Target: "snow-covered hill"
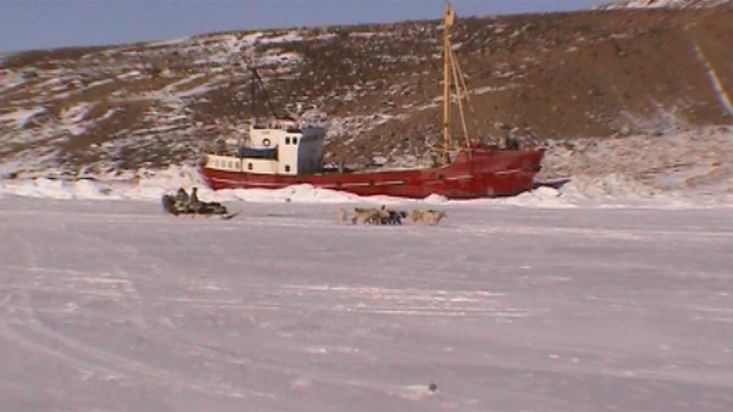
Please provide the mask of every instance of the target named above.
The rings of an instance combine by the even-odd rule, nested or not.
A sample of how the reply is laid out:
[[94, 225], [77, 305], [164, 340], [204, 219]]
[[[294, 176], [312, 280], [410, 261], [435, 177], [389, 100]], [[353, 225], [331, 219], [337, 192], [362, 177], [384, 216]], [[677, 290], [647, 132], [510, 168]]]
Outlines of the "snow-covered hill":
[[[241, 133], [250, 117], [250, 74], [244, 66], [244, 57], [254, 48], [260, 69], [277, 108], [328, 126], [327, 161], [343, 160], [355, 167], [413, 166], [429, 160], [428, 145], [439, 139], [440, 69], [439, 27], [435, 21], [378, 25], [215, 33], [156, 42], [103, 47], [33, 51], [0, 55], [0, 179], [50, 178], [72, 182], [79, 179], [120, 180], [164, 172], [171, 166], [193, 167], [204, 152], [226, 148]], [[454, 40], [473, 97], [469, 132], [487, 142], [496, 142], [511, 132], [526, 145], [545, 145], [548, 149], [543, 178], [572, 176], [600, 184], [608, 175], [652, 191], [684, 189], [731, 192], [731, 140], [733, 71], [724, 69], [733, 63], [733, 10], [723, 9], [715, 13], [676, 10], [591, 12], [458, 19]]]

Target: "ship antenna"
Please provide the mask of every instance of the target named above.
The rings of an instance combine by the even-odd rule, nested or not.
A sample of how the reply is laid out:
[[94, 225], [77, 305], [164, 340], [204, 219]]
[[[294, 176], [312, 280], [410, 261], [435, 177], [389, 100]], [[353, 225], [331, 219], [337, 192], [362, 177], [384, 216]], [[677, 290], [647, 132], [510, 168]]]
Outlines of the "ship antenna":
[[268, 94], [263, 81], [256, 68], [256, 61], [254, 53], [254, 48], [251, 48], [248, 52], [249, 57], [246, 65], [252, 75], [251, 92], [251, 108], [254, 119], [254, 124], [257, 124], [257, 108], [256, 101], [257, 93], [256, 89], [258, 84], [259, 84], [267, 104], [274, 118], [278, 118], [277, 113]]
[[[450, 3], [446, 0], [443, 14], [444, 22], [444, 38], [443, 42], [444, 52], [444, 118], [443, 133], [444, 137], [443, 150], [443, 162], [450, 163], [450, 150], [452, 147], [451, 124], [451, 111], [450, 107], [451, 99], [451, 85], [455, 86], [458, 111], [467, 149], [471, 145], [465, 118], [465, 112], [463, 106], [463, 99], [466, 99], [470, 109], [473, 111], [463, 72], [453, 52], [450, 37], [450, 29], [453, 25], [456, 17], [455, 12]], [[472, 153], [469, 149], [468, 156], [472, 158]]]
[[[251, 111], [253, 119], [252, 121], [254, 127], [257, 123], [257, 117], [256, 94], [256, 82], [254, 76], [252, 76], [251, 83]], [[256, 62], [255, 55], [255, 51], [254, 47], [250, 47], [247, 52], [247, 56], [245, 60], [247, 69], [252, 72], [256, 71], [255, 66]]]
[[450, 55], [451, 51], [450, 38], [450, 27], [454, 24], [455, 12], [450, 3], [446, 1], [444, 6], [443, 17], [443, 43], [444, 71], [443, 76], [444, 88], [443, 92], [444, 96], [443, 117], [443, 161], [447, 163], [450, 161], [449, 156], [449, 149], [451, 144], [450, 127], [450, 98], [451, 76], [450, 67], [451, 63]]
[[252, 67], [252, 73], [254, 78], [253, 81], [256, 80], [262, 90], [264, 97], [273, 116], [277, 119], [277, 113], [273, 105], [263, 81], [261, 77], [254, 67]]

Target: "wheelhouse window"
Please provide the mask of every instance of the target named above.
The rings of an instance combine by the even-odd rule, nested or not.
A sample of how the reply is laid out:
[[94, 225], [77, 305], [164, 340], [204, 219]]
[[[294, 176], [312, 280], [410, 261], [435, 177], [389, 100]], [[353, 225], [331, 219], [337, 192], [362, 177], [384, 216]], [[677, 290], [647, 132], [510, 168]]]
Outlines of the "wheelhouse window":
[[290, 144], [290, 138], [288, 137], [285, 138], [285, 142], [286, 146], [288, 144]]
[[252, 170], [253, 169], [253, 165], [251, 162], [247, 164], [249, 165], [247, 166], [248, 170]]
[[293, 137], [292, 142], [295, 146], [298, 142], [298, 138], [297, 137]]
[[290, 165], [285, 165], [285, 170], [286, 172], [290, 172]]

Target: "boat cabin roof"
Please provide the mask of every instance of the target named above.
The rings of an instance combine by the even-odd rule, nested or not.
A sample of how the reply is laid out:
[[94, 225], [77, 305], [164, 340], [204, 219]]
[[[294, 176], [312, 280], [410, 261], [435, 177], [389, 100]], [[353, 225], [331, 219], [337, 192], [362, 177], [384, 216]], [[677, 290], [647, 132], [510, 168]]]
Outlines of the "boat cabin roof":
[[294, 119], [288, 118], [270, 118], [266, 119], [256, 119], [251, 122], [253, 128], [258, 129], [284, 129], [288, 130], [293, 129], [300, 129], [299, 125]]

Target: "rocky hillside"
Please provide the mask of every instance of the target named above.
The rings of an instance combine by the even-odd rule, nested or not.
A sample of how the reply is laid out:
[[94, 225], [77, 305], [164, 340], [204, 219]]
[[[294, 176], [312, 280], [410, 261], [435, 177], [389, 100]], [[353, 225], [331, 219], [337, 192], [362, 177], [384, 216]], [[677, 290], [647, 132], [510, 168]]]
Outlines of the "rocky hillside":
[[731, 3], [731, 0], [617, 0], [597, 8], [608, 10], [617, 9], [624, 9], [631, 8], [635, 9], [642, 8], [671, 8], [680, 9], [703, 8], [709, 8], [722, 6]]
[[[397, 24], [215, 33], [166, 41], [103, 47], [30, 51], [0, 56], [0, 172], [8, 177], [55, 173], [70, 175], [105, 173], [195, 162], [204, 150], [221, 150], [241, 132], [251, 115], [250, 76], [243, 64], [248, 49], [253, 49], [276, 109], [326, 124], [328, 128], [328, 158], [363, 165], [395, 165], [419, 162], [426, 154], [426, 146], [438, 140], [440, 124], [441, 65], [439, 21], [417, 21]], [[484, 141], [497, 141], [510, 132], [526, 144], [544, 144], [555, 147], [580, 138], [618, 138], [630, 135], [666, 135], [702, 125], [733, 125], [733, 24], [733, 7], [726, 5], [708, 9], [596, 10], [586, 12], [471, 18], [460, 18], [453, 39], [472, 94], [471, 133]], [[258, 105], [257, 112], [266, 113], [266, 106]]]

